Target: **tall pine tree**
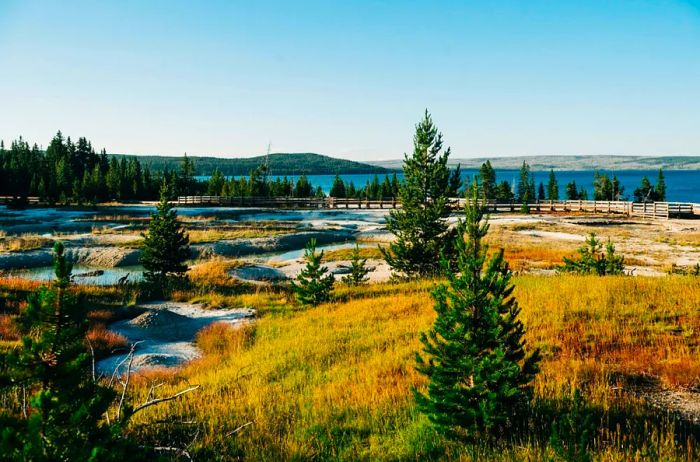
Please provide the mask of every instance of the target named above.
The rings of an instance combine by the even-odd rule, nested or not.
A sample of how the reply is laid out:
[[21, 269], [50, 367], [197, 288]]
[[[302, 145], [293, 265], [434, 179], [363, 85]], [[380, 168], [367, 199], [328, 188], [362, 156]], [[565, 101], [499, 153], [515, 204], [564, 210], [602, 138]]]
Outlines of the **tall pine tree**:
[[551, 169], [549, 175], [547, 186], [547, 199], [551, 201], [559, 201], [559, 189], [557, 179], [553, 169]]
[[[519, 318], [520, 309], [512, 294], [511, 274], [502, 250], [487, 257], [488, 249], [482, 242], [488, 231], [489, 226], [478, 204], [466, 208], [466, 221], [459, 221], [456, 242], [456, 267], [447, 271], [448, 284], [441, 284], [433, 292], [437, 317], [431, 329], [421, 336], [423, 355], [417, 354], [417, 369], [429, 378], [427, 393], [416, 393], [417, 404], [439, 431], [452, 438], [469, 439], [481, 434], [500, 430], [513, 423], [515, 417], [526, 409], [531, 393], [531, 383], [538, 370], [539, 350], [528, 354], [525, 349], [524, 327]], [[473, 190], [473, 204], [478, 194]]]
[[420, 277], [438, 274], [441, 272], [440, 258], [442, 253], [451, 253], [450, 248], [445, 246], [453, 240], [448, 238], [448, 228], [446, 220], [450, 213], [449, 198], [458, 181], [450, 181], [450, 172], [447, 166], [450, 149], [443, 150], [442, 135], [434, 124], [430, 115], [426, 109], [424, 117], [417, 125], [414, 137], [414, 150], [412, 156], [405, 155], [404, 164], [404, 180], [399, 189], [399, 195], [402, 205], [401, 209], [392, 210], [387, 219], [387, 229], [398, 237], [388, 248], [381, 249], [385, 259], [395, 273], [409, 277]]

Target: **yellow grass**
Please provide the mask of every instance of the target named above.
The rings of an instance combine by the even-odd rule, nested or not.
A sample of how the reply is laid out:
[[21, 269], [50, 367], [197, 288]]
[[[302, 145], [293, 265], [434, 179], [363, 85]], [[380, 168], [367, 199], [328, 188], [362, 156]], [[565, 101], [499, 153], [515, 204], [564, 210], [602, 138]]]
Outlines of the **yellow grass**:
[[[240, 454], [251, 460], [327, 459], [356, 460], [420, 460], [432, 457], [467, 460], [541, 460], [552, 455], [544, 440], [523, 441], [495, 449], [482, 445], [452, 446], [439, 439], [414, 407], [411, 389], [425, 387], [425, 380], [414, 370], [414, 355], [420, 350], [419, 333], [427, 329], [435, 318], [428, 290], [434, 283], [380, 284], [359, 289], [343, 288], [337, 291], [337, 302], [306, 310], [270, 310], [255, 322], [254, 336], [250, 331], [228, 331], [219, 325], [200, 334], [199, 341], [208, 355], [169, 378], [164, 394], [190, 383], [201, 384], [203, 388], [168, 407], [154, 408], [141, 416], [141, 423], [159, 421], [174, 413], [176, 419], [201, 421], [203, 431], [192, 448], [203, 459], [226, 460]], [[651, 278], [565, 276], [550, 277], [524, 276], [517, 278], [515, 294], [522, 305], [529, 346], [542, 349], [544, 360], [535, 384], [537, 402], [557, 402], [577, 387], [603, 415], [596, 434], [597, 460], [631, 460], [646, 459], [684, 460], [695, 456], [683, 437], [674, 440], [674, 429], [643, 407], [631, 391], [641, 376], [668, 388], [685, 388], [697, 385], [700, 371], [699, 341], [696, 334], [700, 328], [700, 279], [687, 277]], [[135, 426], [136, 434], [155, 436], [155, 426]], [[267, 293], [258, 295], [271, 304], [282, 301]], [[144, 380], [136, 393], [141, 398], [149, 386]], [[226, 434], [249, 422], [253, 423], [230, 436]]]
[[[342, 249], [337, 249], [326, 251], [324, 251], [323, 260], [328, 261], [350, 260], [355, 248], [344, 248]], [[374, 246], [370, 247], [360, 247], [359, 252], [361, 258], [368, 259], [383, 259], [384, 257], [378, 247]]]
[[222, 229], [218, 229], [215, 227], [212, 229], [201, 230], [197, 229], [187, 231], [190, 239], [190, 243], [197, 243], [214, 242], [224, 240], [244, 238], [251, 238], [266, 237], [288, 233], [292, 230], [285, 229], [263, 228]]
[[39, 249], [49, 245], [53, 240], [34, 234], [23, 234], [19, 236], [12, 236], [0, 235], [0, 252], [12, 252], [32, 250]]

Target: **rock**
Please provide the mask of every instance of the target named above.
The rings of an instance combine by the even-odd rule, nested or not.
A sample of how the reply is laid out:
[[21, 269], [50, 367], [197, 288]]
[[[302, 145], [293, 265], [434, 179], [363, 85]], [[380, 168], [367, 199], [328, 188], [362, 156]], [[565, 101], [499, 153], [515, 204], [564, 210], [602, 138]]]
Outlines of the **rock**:
[[93, 271], [90, 271], [78, 273], [72, 275], [73, 278], [80, 278], [95, 277], [104, 275], [104, 271], [102, 270], [97, 270]]
[[343, 275], [351, 273], [351, 269], [349, 266], [343, 265], [338, 265], [338, 266], [330, 270], [335, 275]]
[[283, 280], [287, 278], [283, 272], [276, 268], [265, 265], [249, 265], [231, 270], [231, 275], [239, 279], [246, 281], [268, 281], [270, 282]]

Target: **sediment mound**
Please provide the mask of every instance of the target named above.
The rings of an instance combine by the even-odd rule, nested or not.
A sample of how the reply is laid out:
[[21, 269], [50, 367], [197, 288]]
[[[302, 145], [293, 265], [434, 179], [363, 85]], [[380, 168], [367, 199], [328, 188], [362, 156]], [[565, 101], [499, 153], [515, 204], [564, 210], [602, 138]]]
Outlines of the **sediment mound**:
[[168, 326], [178, 323], [187, 322], [191, 318], [177, 314], [165, 309], [159, 310], [150, 310], [145, 312], [128, 322], [129, 325], [134, 327], [149, 328], [154, 328]]
[[141, 252], [139, 249], [132, 249], [116, 247], [76, 247], [66, 249], [67, 256], [76, 263], [96, 267], [107, 268], [138, 265]]
[[268, 237], [243, 239], [225, 240], [207, 244], [193, 246], [193, 252], [201, 258], [206, 258], [215, 256], [232, 257], [240, 257], [275, 252], [280, 252], [303, 249], [310, 239], [316, 239], [318, 245], [322, 245], [350, 240], [356, 233], [348, 230], [326, 230], [324, 231], [307, 231]]
[[238, 268], [231, 271], [232, 276], [241, 280], [248, 281], [255, 281], [274, 282], [286, 279], [286, 275], [278, 269], [267, 265], [251, 265]]
[[128, 337], [141, 340], [142, 339], [153, 338], [162, 340], [183, 339], [192, 339], [200, 326], [193, 323], [191, 318], [178, 314], [166, 309], [156, 309], [147, 311], [133, 319], [125, 323], [122, 333], [127, 334]]

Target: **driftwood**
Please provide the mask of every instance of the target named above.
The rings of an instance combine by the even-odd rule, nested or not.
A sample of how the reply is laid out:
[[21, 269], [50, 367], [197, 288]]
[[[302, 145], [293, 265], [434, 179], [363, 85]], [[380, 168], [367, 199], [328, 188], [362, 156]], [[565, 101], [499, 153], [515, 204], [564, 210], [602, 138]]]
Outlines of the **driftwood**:
[[[162, 383], [152, 383], [147, 396], [143, 403], [135, 407], [128, 413], [122, 415], [122, 412], [131, 380], [132, 369], [135, 351], [137, 346], [140, 342], [134, 342], [130, 347], [129, 352], [116, 366], [108, 383], [110, 387], [114, 385], [115, 379], [121, 384], [122, 388], [116, 411], [114, 417], [115, 421], [123, 420], [125, 424], [132, 416], [138, 412], [158, 404], [171, 401], [200, 388], [200, 385], [191, 386], [169, 396], [158, 398], [153, 397], [155, 390], [166, 384]], [[157, 446], [155, 447], [142, 447], [158, 452], [169, 452], [175, 455], [186, 458], [188, 460], [192, 460], [191, 456], [186, 449], [169, 446]], [[122, 377], [119, 371], [126, 363], [126, 371]], [[106, 417], [107, 423], [111, 422], [108, 411]]]

